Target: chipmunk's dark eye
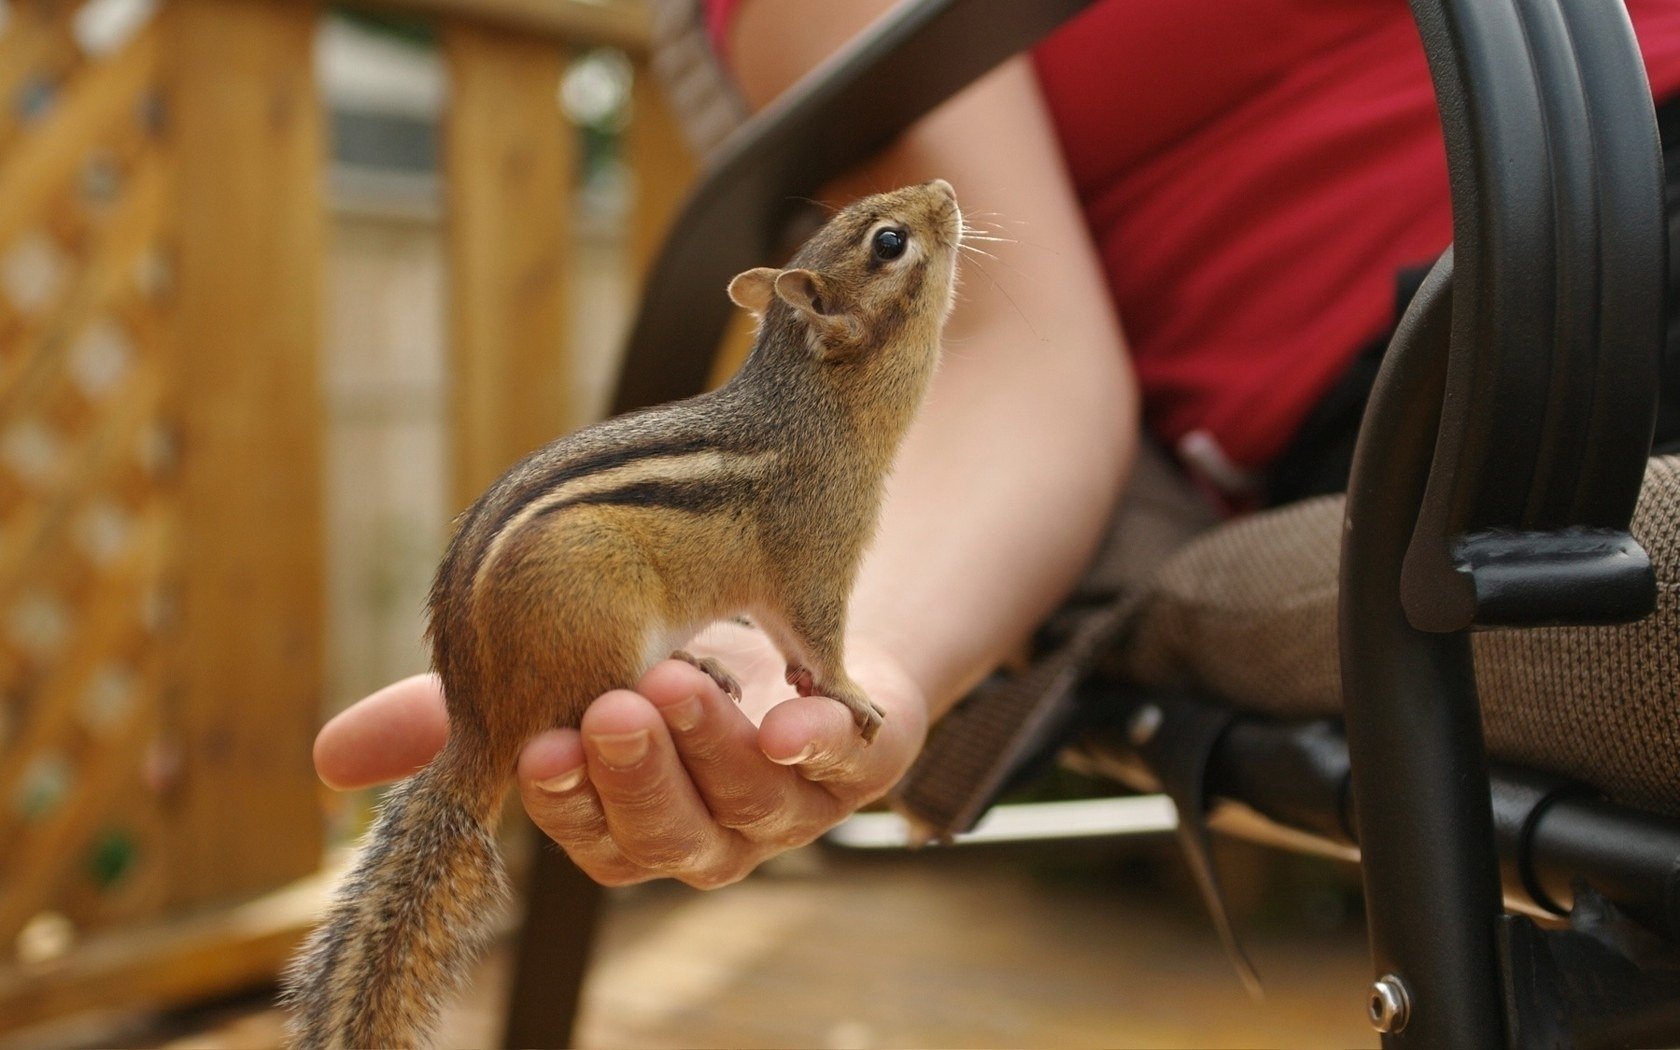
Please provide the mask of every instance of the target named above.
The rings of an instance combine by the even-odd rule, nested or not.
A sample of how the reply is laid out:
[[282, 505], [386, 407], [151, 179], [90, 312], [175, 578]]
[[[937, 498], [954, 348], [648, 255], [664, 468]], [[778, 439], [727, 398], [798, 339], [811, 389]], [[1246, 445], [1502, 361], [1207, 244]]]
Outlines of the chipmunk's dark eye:
[[873, 239], [873, 250], [877, 258], [888, 261], [898, 258], [903, 254], [908, 243], [908, 235], [904, 230], [888, 227], [877, 231]]

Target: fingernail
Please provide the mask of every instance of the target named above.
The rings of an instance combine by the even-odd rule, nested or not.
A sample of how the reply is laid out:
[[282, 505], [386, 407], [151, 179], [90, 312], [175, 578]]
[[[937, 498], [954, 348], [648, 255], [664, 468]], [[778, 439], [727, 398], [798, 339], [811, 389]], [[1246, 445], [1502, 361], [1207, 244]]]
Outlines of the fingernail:
[[617, 769], [627, 769], [639, 763], [647, 754], [650, 738], [650, 730], [644, 729], [629, 733], [612, 735], [599, 735], [592, 738], [596, 752], [608, 766]]
[[580, 766], [569, 771], [548, 779], [536, 781], [536, 786], [546, 792], [557, 794], [571, 791], [578, 787], [582, 782], [585, 776], [585, 768]]
[[691, 696], [686, 699], [661, 710], [669, 726], [679, 731], [686, 732], [692, 730], [700, 723], [702, 715], [702, 707], [698, 696]]
[[808, 743], [799, 753], [791, 757], [782, 758], [770, 756], [772, 761], [787, 766], [803, 764], [813, 758], [817, 751], [816, 743]]

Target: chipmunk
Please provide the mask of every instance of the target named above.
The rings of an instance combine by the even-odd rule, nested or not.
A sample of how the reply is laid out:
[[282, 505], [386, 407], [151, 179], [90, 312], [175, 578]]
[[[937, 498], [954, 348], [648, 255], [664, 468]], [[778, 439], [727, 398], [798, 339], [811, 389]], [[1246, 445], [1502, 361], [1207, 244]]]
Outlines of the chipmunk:
[[740, 691], [724, 668], [673, 649], [709, 622], [745, 613], [763, 629], [787, 659], [787, 681], [802, 695], [830, 696], [849, 708], [866, 742], [873, 739], [883, 715], [845, 671], [842, 651], [847, 601], [863, 550], [875, 530], [886, 472], [930, 382], [953, 293], [962, 219], [950, 184], [939, 180], [861, 199], [833, 215], [784, 269], [756, 268], [734, 277], [727, 293], [759, 320], [754, 348], [737, 375], [715, 392], [607, 420], [549, 444], [516, 464], [461, 516], [429, 596], [429, 640], [447, 700], [451, 734], [433, 762], [389, 791], [362, 853], [326, 917], [294, 960], [284, 980], [296, 1045], [307, 1047], [409, 1046], [429, 1038], [439, 1010], [485, 943], [507, 889], [493, 830], [520, 751], [531, 737], [553, 727], [576, 726], [590, 701], [611, 689], [631, 687], [652, 664], [670, 654], [695, 662], [738, 700]]

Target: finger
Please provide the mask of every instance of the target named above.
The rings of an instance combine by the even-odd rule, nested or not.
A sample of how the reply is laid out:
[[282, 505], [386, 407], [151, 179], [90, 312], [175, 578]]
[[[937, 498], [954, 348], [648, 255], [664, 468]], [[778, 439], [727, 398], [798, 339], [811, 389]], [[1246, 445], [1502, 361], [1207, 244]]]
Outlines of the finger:
[[638, 684], [638, 690], [659, 712], [686, 771], [714, 820], [758, 843], [786, 846], [802, 844], [844, 815], [834, 795], [768, 759], [758, 745], [758, 729], [709, 676], [678, 660], [657, 664]]
[[589, 773], [613, 841], [630, 862], [689, 881], [736, 877], [732, 854], [744, 843], [714, 822], [679, 757], [658, 710], [641, 695], [623, 690], [607, 693], [588, 708], [580, 726]]
[[381, 689], [338, 714], [321, 729], [314, 743], [313, 758], [320, 779], [333, 789], [345, 790], [365, 787], [410, 775], [426, 764], [442, 747], [449, 731], [441, 683], [435, 674], [414, 675]]
[[849, 711], [840, 703], [830, 698], [816, 696], [791, 699], [773, 708], [765, 717], [759, 731], [758, 745], [771, 761], [796, 768], [801, 777], [817, 783], [847, 800], [855, 800], [860, 793], [872, 796], [891, 786], [901, 761], [902, 741], [890, 717], [873, 744], [865, 744]]
[[630, 862], [612, 842], [598, 796], [588, 778], [582, 741], [577, 729], [559, 729], [540, 734], [527, 743], [517, 765], [516, 778], [525, 808], [533, 821], [591, 877], [607, 885], [625, 885], [655, 877], [652, 873]]

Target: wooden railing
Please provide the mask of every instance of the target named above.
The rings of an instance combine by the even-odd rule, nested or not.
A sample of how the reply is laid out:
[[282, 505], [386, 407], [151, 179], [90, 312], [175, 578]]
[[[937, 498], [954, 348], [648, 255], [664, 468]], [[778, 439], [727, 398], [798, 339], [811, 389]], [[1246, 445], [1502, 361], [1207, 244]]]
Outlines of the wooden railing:
[[[325, 263], [324, 120], [311, 53], [321, 9], [307, 0], [164, 0], [151, 22], [110, 54], [87, 54], [76, 38], [72, 0], [13, 0], [0, 31], [0, 844], [0, 1033], [77, 1009], [214, 994], [271, 976], [318, 904], [322, 853], [319, 791], [308, 756], [325, 679], [320, 351]], [[566, 285], [574, 136], [556, 102], [556, 85], [572, 48], [610, 43], [645, 61], [647, 18], [639, 3], [571, 0], [370, 0], [371, 5], [435, 19], [450, 81], [443, 130], [454, 508], [463, 505], [519, 455], [580, 421], [566, 418]], [[670, 210], [691, 166], [641, 76], [628, 153], [642, 168], [638, 245]]]

